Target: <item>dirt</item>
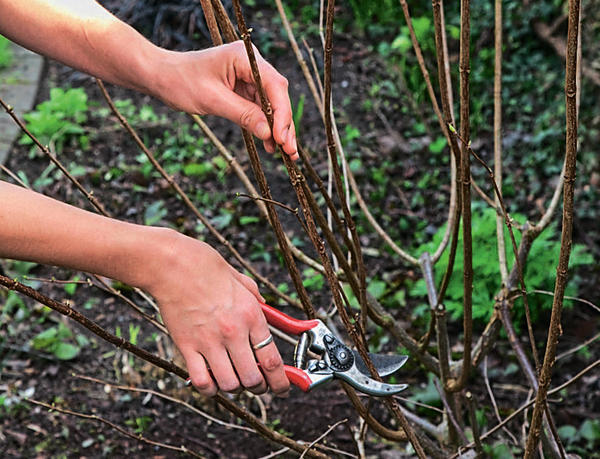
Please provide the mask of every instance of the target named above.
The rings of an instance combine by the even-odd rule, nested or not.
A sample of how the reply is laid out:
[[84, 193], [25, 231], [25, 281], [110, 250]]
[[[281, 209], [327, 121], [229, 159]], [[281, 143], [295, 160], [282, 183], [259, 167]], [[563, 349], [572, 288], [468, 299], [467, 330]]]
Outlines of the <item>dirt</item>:
[[[55, 314], [25, 299], [31, 314], [28, 320], [14, 321], [0, 335], [0, 389], [16, 396], [13, 405], [0, 412], [0, 456], [5, 457], [176, 457], [180, 453], [126, 437], [109, 426], [31, 404], [26, 397], [78, 412], [95, 415], [133, 432], [140, 431], [144, 438], [178, 447], [182, 444], [206, 457], [255, 458], [266, 456], [280, 449], [256, 434], [211, 421], [159, 396], [122, 390], [74, 376], [83, 374], [105, 381], [157, 390], [180, 398], [212, 416], [239, 427], [239, 422], [215, 403], [186, 388], [182, 381], [126, 354]], [[342, 36], [336, 39], [334, 90], [341, 125], [358, 126], [363, 134], [356, 149], [366, 152], [364, 170], [358, 176], [367, 192], [376, 189], [366, 173], [382, 159], [375, 152], [388, 145], [387, 157], [399, 166], [393, 172], [393, 192], [370, 202], [393, 220], [401, 214], [416, 222], [427, 218], [433, 228], [443, 223], [445, 195], [434, 190], [425, 192], [425, 203], [407, 214], [400, 186], [403, 180], [414, 180], [420, 170], [429, 168], [428, 159], [396, 147], [389, 126], [401, 132], [404, 120], [396, 101], [382, 105], [380, 114], [360, 108], [373, 78], [387, 71], [376, 58], [368, 56], [367, 48]], [[91, 118], [86, 127], [91, 134], [89, 153], [83, 154], [75, 145], [66, 145], [60, 157], [65, 164], [75, 161], [87, 168], [81, 180], [117, 218], [143, 224], [147, 204], [161, 198], [169, 212], [162, 222], [194, 236], [197, 223], [162, 179], [147, 179], [136, 170], [138, 150], [126, 134], [114, 128], [114, 118]], [[233, 396], [259, 417], [266, 414], [269, 424], [292, 438], [310, 443], [338, 421], [344, 421], [324, 438], [323, 445], [358, 455], [354, 437], [360, 422], [339, 385], [332, 384], [308, 394], [294, 390], [290, 398], [283, 400], [266, 395], [254, 399], [245, 394]], [[168, 358], [177, 357], [163, 338], [158, 345], [152, 334], [156, 331], [116, 297], [82, 284], [72, 296], [66, 293], [63, 285], [43, 281], [38, 289], [54, 299], [66, 300], [112, 333], [118, 326], [125, 337], [132, 326], [140, 326], [139, 346]], [[223, 232], [242, 253], [249, 253], [257, 241], [264, 244], [264, 252], [277, 261], [273, 237], [265, 233], [263, 225], [241, 225], [240, 215], [257, 215], [252, 203], [235, 197], [236, 191], [246, 191], [231, 173], [222, 181], [213, 176], [199, 184], [179, 174], [183, 188], [193, 194], [201, 185], [203, 194], [226, 195], [222, 204], [234, 210], [235, 218]], [[307, 94], [301, 136], [317, 158], [322, 158], [325, 145], [320, 120], [285, 43], [275, 37], [270, 61], [291, 80], [291, 94]], [[495, 387], [501, 414], [506, 415], [527, 398], [527, 385], [516, 365], [505, 339], [489, 357], [490, 378]], [[596, 374], [582, 378], [570, 388], [568, 402], [555, 411], [557, 425], [576, 425], [600, 412], [600, 381]], [[89, 340], [75, 359], [63, 362], [30, 346], [30, 340], [46, 328], [61, 323]], [[37, 101], [45, 101], [52, 86], [83, 86], [92, 104], [105, 105], [92, 79], [49, 60]], [[592, 336], [597, 330], [598, 316], [581, 307], [565, 310], [559, 354]], [[363, 242], [379, 254], [367, 258], [369, 273], [391, 275], [401, 287], [405, 279], [420, 275], [391, 257], [375, 234], [365, 234]], [[145, 139], [161, 138], [163, 130], [188, 122], [183, 115], [175, 114], [155, 100], [119, 88], [108, 87], [114, 98], [132, 98], [138, 106], [150, 103], [157, 114], [168, 116], [168, 123], [141, 129]], [[28, 147], [14, 145], [8, 164], [13, 171], [23, 170], [30, 179], [39, 176], [48, 164], [46, 159], [39, 156], [28, 158]], [[278, 158], [264, 158], [274, 197], [292, 206], [296, 205]], [[90, 204], [62, 177], [43, 189], [43, 193], [90, 210]], [[210, 118], [210, 124], [248, 169], [237, 129], [227, 122]], [[403, 457], [402, 446], [381, 441], [369, 432], [366, 444], [370, 457]], [[426, 387], [426, 373], [412, 360], [406, 365], [398, 379], [410, 385], [406, 395]], [[565, 381], [588, 363], [579, 353], [558, 362], [555, 372], [557, 381]], [[259, 258], [256, 263], [262, 273], [277, 283], [288, 280], [277, 262]], [[38, 265], [28, 275], [46, 279], [71, 279], [76, 273]], [[591, 269], [589, 286], [581, 295], [593, 298], [600, 280], [598, 269]], [[473, 384], [479, 406], [490, 405], [483, 384]], [[128, 172], [113, 180], [103, 180], [105, 173], [128, 164]], [[372, 404], [372, 413], [387, 426], [390, 421], [378, 402]], [[393, 312], [408, 327], [411, 321], [410, 309]], [[290, 360], [293, 350], [288, 344], [277, 341], [285, 359]], [[330, 298], [315, 292], [315, 299], [328, 309]], [[144, 304], [138, 295], [121, 285], [124, 295]], [[288, 227], [294, 228], [294, 217], [281, 214]], [[392, 343], [380, 345], [383, 351], [398, 351]], [[453, 324], [453, 337], [461, 334], [461, 325]], [[321, 171], [327, 166], [324, 159], [314, 161]], [[206, 205], [207, 216], [214, 217], [218, 212]], [[429, 417], [430, 422], [440, 422], [439, 413]], [[410, 234], [404, 234], [402, 242], [410, 244]], [[590, 352], [598, 358], [598, 348], [590, 348]], [[91, 299], [96, 302], [88, 308], [82, 307]], [[588, 230], [598, 232], [592, 221]], [[545, 329], [536, 330], [542, 340]], [[281, 306], [286, 312], [298, 314], [291, 309]], [[279, 457], [297, 457], [287, 452]], [[539, 318], [545, 325], [548, 316]], [[479, 372], [472, 377], [481, 381]], [[423, 330], [411, 330], [416, 336]]]

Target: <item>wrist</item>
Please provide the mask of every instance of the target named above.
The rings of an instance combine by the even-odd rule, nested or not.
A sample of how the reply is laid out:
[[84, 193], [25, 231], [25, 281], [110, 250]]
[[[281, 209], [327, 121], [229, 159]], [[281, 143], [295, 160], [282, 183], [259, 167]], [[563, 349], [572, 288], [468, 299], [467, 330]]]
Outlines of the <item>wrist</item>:
[[132, 225], [134, 229], [129, 231], [131, 237], [122, 251], [123, 255], [121, 265], [127, 273], [120, 278], [126, 283], [152, 293], [153, 287], [159, 282], [165, 271], [170, 269], [175, 259], [177, 240], [182, 236], [175, 231], [167, 228], [138, 225]]

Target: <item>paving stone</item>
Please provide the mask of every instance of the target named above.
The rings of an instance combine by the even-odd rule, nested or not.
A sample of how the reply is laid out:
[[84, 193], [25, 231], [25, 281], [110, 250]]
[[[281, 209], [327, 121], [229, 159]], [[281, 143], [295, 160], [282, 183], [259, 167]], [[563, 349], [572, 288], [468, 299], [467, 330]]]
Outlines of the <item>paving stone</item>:
[[[13, 107], [17, 115], [21, 118], [23, 114], [33, 107], [38, 89], [43, 65], [43, 58], [36, 54], [13, 43], [12, 47], [14, 55], [13, 65], [9, 68], [0, 71], [0, 96], [5, 102]], [[0, 109], [0, 164], [3, 164], [13, 143], [20, 135], [19, 128], [6, 112]]]

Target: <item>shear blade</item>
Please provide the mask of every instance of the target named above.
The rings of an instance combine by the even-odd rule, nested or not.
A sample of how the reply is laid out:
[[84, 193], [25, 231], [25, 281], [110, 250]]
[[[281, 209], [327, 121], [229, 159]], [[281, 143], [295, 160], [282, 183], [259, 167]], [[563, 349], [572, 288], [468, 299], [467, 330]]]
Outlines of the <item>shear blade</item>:
[[[409, 357], [405, 355], [393, 355], [368, 353], [371, 359], [380, 376], [384, 377], [393, 374], [405, 364]], [[358, 351], [353, 350], [357, 370], [367, 377], [371, 374]]]
[[337, 377], [344, 380], [356, 389], [364, 393], [374, 396], [387, 396], [394, 395], [406, 389], [409, 385], [405, 384], [389, 384], [377, 381], [359, 372], [355, 365], [351, 369], [345, 372], [336, 373]]

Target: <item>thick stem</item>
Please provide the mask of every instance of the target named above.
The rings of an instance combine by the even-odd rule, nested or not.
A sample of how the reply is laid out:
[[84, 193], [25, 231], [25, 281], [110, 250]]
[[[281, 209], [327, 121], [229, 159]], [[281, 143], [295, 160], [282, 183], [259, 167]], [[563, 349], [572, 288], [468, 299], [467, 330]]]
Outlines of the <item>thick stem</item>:
[[[189, 376], [186, 370], [169, 361], [163, 359], [125, 340], [110, 333], [93, 321], [69, 306], [54, 300], [25, 285], [4, 276], [0, 275], [0, 285], [29, 297], [77, 322], [84, 327], [104, 340], [117, 347], [121, 348], [154, 365], [185, 380]], [[220, 393], [214, 397], [217, 402], [254, 428], [258, 433], [268, 439], [289, 447], [301, 453], [305, 450], [305, 447], [268, 427], [244, 408], [234, 403]], [[325, 458], [326, 456], [315, 451], [310, 451], [311, 457]]]
[[[501, 193], [502, 187], [502, 84], [502, 26], [503, 22], [502, 15], [502, 0], [495, 0], [495, 56], [494, 81], [494, 173], [498, 187]], [[502, 216], [497, 213], [496, 218], [497, 247], [500, 272], [503, 283], [505, 283], [508, 276], [504, 232], [504, 225]], [[498, 208], [500, 204], [499, 199], [496, 195], [495, 200], [495, 207]]]
[[568, 266], [572, 243], [573, 208], [574, 204], [574, 187], [576, 168], [577, 146], [577, 109], [576, 105], [577, 83], [577, 55], [579, 27], [580, 0], [569, 0], [566, 70], [565, 84], [566, 114], [566, 154], [565, 181], [563, 195], [563, 210], [561, 244], [548, 337], [545, 355], [540, 374], [539, 384], [526, 446], [524, 458], [529, 458], [533, 456], [540, 434], [540, 427], [548, 389], [551, 379], [552, 369], [556, 353], [556, 348], [560, 332], [560, 325], [564, 294], [567, 281]]
[[460, 174], [462, 187], [461, 191], [463, 242], [463, 314], [464, 346], [462, 371], [457, 381], [449, 381], [447, 389], [455, 393], [465, 387], [471, 370], [472, 325], [472, 298], [473, 280], [471, 208], [470, 156], [468, 150], [470, 131], [470, 99], [469, 84], [470, 62], [470, 0], [461, 0], [461, 23], [459, 68], [460, 72], [460, 136], [467, 141], [461, 145], [460, 162]]

